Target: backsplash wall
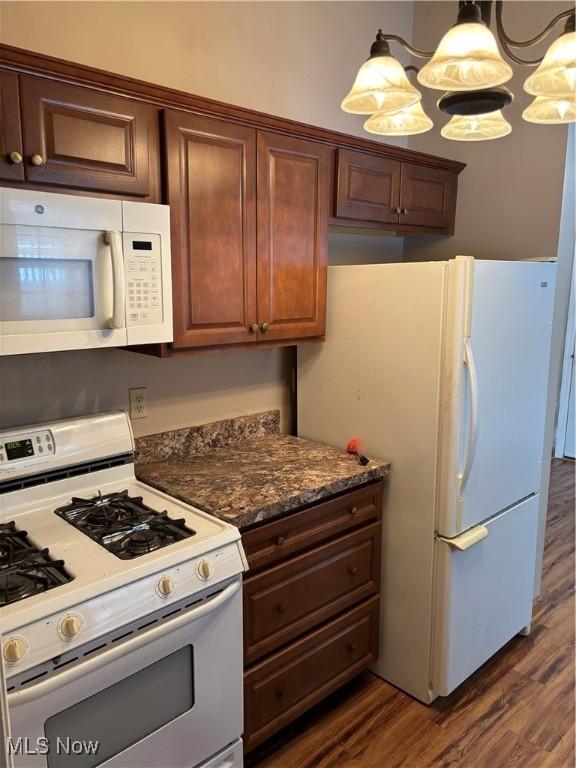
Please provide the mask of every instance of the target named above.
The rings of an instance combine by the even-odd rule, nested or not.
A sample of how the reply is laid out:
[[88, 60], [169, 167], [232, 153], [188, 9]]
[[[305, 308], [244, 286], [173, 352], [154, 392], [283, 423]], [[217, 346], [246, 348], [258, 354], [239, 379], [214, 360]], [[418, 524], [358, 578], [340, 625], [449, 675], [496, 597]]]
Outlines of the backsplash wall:
[[148, 388], [148, 417], [132, 421], [135, 436], [140, 436], [262, 411], [281, 409], [281, 429], [286, 430], [289, 411], [283, 350], [229, 351], [188, 355], [177, 358], [160, 359], [121, 350], [87, 350], [79, 352], [66, 352], [9, 357], [0, 360], [0, 428], [115, 409], [128, 409], [128, 388], [144, 386]]

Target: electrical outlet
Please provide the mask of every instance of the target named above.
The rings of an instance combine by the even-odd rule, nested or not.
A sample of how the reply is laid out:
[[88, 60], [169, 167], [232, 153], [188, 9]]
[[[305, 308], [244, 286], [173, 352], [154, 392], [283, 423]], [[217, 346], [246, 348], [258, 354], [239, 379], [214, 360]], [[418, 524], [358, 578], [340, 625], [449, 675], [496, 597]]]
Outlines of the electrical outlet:
[[133, 420], [147, 417], [147, 387], [141, 387], [139, 388], [133, 388], [129, 389], [129, 396], [130, 418]]

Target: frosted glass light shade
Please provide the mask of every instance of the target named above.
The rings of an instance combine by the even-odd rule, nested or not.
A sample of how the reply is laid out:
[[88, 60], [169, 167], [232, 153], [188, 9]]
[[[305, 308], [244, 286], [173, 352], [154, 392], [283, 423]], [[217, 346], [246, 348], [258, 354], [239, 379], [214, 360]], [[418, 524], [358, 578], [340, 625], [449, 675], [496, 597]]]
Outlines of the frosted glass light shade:
[[532, 102], [523, 112], [523, 117], [526, 121], [539, 124], [564, 124], [576, 122], [576, 97], [566, 98], [549, 98], [540, 96], [535, 98]]
[[524, 84], [525, 91], [532, 95], [550, 97], [574, 97], [576, 90], [576, 32], [570, 32], [562, 35], [550, 46], [538, 68], [528, 77]]
[[421, 99], [421, 94], [409, 81], [401, 64], [391, 56], [377, 56], [369, 59], [363, 64], [359, 70], [352, 88], [342, 102], [341, 107], [343, 111], [354, 114], [372, 114], [381, 110], [396, 111], [416, 103]]
[[441, 130], [441, 135], [447, 139], [463, 141], [479, 141], [495, 139], [503, 137], [509, 134], [512, 129], [510, 125], [503, 116], [501, 110], [483, 114], [467, 116], [459, 115], [454, 115], [451, 119]]
[[420, 102], [393, 113], [383, 112], [376, 113], [369, 118], [364, 124], [364, 128], [367, 132], [375, 134], [391, 136], [400, 136], [413, 135], [423, 133], [429, 130], [433, 127], [433, 122], [425, 113]]
[[441, 40], [432, 59], [422, 67], [417, 76], [418, 81], [426, 87], [446, 91], [465, 91], [488, 88], [500, 85], [508, 81], [513, 75], [512, 69], [501, 57], [493, 34], [484, 23], [459, 23], [451, 28]]

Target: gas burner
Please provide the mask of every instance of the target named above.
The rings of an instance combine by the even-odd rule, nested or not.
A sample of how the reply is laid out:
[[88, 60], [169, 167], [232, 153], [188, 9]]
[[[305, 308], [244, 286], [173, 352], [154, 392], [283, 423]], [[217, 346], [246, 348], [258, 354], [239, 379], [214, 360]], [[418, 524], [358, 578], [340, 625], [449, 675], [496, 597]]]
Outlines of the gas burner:
[[70, 503], [55, 510], [58, 515], [98, 543], [120, 559], [133, 559], [195, 535], [195, 531], [186, 527], [183, 519], [172, 520], [166, 512], [157, 512], [144, 504], [142, 497], [132, 497], [125, 491], [102, 495], [100, 491], [97, 496], [88, 499], [73, 497]]
[[65, 569], [63, 560], [51, 560], [48, 549], [39, 550], [28, 538], [27, 532], [17, 529], [14, 521], [6, 524], [0, 524], [0, 607], [8, 605], [23, 599], [43, 592], [72, 580]]
[[156, 533], [150, 529], [146, 530], [137, 531], [127, 537], [124, 543], [124, 548], [135, 556], [147, 553], [160, 548], [162, 545], [162, 538]]

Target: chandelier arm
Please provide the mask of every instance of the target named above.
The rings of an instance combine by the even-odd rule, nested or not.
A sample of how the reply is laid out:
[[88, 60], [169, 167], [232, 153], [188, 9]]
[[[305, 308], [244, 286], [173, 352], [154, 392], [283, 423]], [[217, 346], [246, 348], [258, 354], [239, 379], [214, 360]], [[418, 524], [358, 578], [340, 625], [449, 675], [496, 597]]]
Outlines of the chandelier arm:
[[416, 49], [400, 36], [392, 34], [382, 34], [378, 36], [383, 40], [395, 42], [400, 45], [412, 55], [421, 58], [429, 59], [433, 57], [434, 51], [429, 52]]
[[417, 73], [420, 71], [420, 68], [416, 66], [412, 65], [407, 65], [403, 67], [405, 72], [412, 72], [410, 71]]
[[[497, 28], [501, 43], [513, 47], [519, 48], [532, 46], [544, 39], [553, 27], [560, 22], [574, 14], [574, 10], [569, 9], [559, 14], [553, 18], [541, 32], [532, 38], [524, 41], [518, 41], [511, 39], [504, 29], [502, 16], [503, 6], [503, 0], [496, 0], [496, 14]], [[539, 61], [529, 62], [522, 62], [520, 59], [520, 63], [539, 63]]]

